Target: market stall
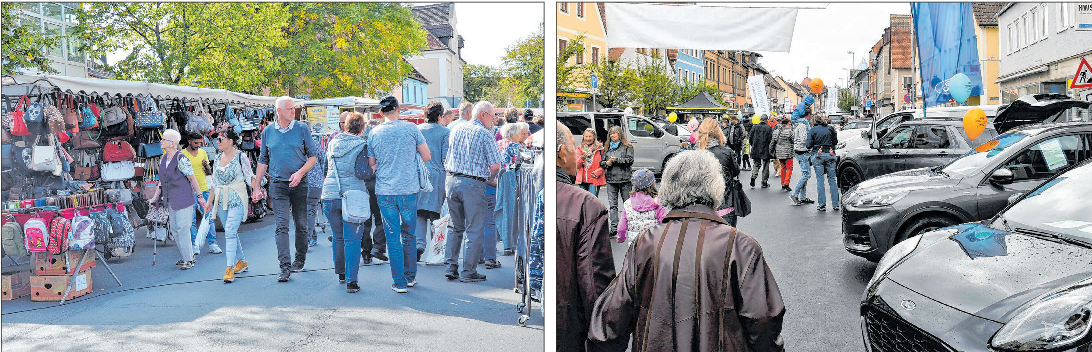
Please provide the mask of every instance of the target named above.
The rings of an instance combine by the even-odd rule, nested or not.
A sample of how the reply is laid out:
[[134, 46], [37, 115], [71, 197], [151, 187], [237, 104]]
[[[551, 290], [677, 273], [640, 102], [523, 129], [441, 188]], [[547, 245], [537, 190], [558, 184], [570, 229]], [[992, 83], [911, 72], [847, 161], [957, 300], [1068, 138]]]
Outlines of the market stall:
[[713, 118], [719, 118], [725, 114], [734, 113], [732, 110], [722, 105], [706, 92], [702, 92], [690, 100], [677, 106], [665, 108], [670, 113], [675, 113], [678, 119], [673, 123], [685, 123], [692, 119]]

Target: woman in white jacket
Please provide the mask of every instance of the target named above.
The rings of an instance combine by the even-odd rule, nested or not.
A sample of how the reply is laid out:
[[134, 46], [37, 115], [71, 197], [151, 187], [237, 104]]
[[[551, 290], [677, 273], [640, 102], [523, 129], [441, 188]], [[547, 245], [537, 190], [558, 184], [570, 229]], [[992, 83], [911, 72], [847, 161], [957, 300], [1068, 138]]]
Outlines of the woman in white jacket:
[[[248, 267], [238, 235], [238, 229], [248, 213], [249, 203], [248, 186], [252, 184], [254, 176], [250, 159], [236, 147], [241, 139], [231, 128], [218, 133], [214, 140], [220, 152], [213, 163], [213, 172], [208, 179], [210, 187], [210, 199], [204, 210], [207, 215], [220, 219], [225, 231], [225, 250], [227, 265], [223, 279], [225, 283], [233, 283], [235, 274], [247, 271]], [[202, 222], [198, 232], [198, 243], [203, 243], [215, 220]]]

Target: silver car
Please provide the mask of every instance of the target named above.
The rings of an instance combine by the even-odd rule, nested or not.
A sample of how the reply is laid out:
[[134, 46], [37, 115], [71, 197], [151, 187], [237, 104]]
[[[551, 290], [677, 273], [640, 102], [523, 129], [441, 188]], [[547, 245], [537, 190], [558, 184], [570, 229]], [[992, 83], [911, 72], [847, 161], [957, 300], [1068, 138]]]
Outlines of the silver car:
[[603, 113], [599, 112], [576, 112], [574, 113], [558, 113], [557, 117], [560, 122], [570, 129], [577, 144], [581, 143], [584, 131], [594, 126], [597, 139], [605, 144], [608, 137], [608, 131], [615, 126], [622, 126], [627, 138], [634, 147], [634, 169], [647, 168], [657, 174], [661, 173], [666, 162], [678, 152], [680, 148], [681, 139], [667, 132], [658, 124], [646, 117], [618, 112]]

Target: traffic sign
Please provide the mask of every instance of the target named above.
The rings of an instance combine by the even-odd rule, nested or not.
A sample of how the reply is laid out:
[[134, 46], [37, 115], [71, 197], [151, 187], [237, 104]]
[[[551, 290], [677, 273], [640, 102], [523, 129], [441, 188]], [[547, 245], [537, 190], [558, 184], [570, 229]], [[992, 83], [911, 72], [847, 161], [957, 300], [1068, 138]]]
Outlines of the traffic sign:
[[1074, 77], [1072, 83], [1071, 89], [1082, 88], [1092, 88], [1092, 68], [1083, 56], [1079, 65], [1077, 72]]
[[870, 100], [865, 100], [864, 104], [865, 106], [865, 108], [870, 108], [872, 105], [872, 101]]
[[591, 74], [590, 79], [590, 84], [592, 88], [597, 88], [598, 86], [598, 82], [597, 77], [595, 74]]
[[910, 93], [908, 93], [904, 95], [904, 102], [909, 103], [911, 102], [912, 97]]

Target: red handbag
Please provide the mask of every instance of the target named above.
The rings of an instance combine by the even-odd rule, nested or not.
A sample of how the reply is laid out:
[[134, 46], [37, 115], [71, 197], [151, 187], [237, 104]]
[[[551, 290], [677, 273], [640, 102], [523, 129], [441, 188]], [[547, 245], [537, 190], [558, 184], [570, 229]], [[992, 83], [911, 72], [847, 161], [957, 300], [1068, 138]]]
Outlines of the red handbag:
[[136, 157], [134, 148], [126, 141], [114, 141], [106, 143], [103, 149], [103, 160], [110, 162], [127, 161], [132, 160]]
[[23, 95], [20, 99], [14, 112], [11, 113], [13, 119], [10, 133], [15, 136], [28, 136], [32, 135], [28, 129], [24, 119], [25, 110], [25, 106], [29, 104], [29, 96]]

